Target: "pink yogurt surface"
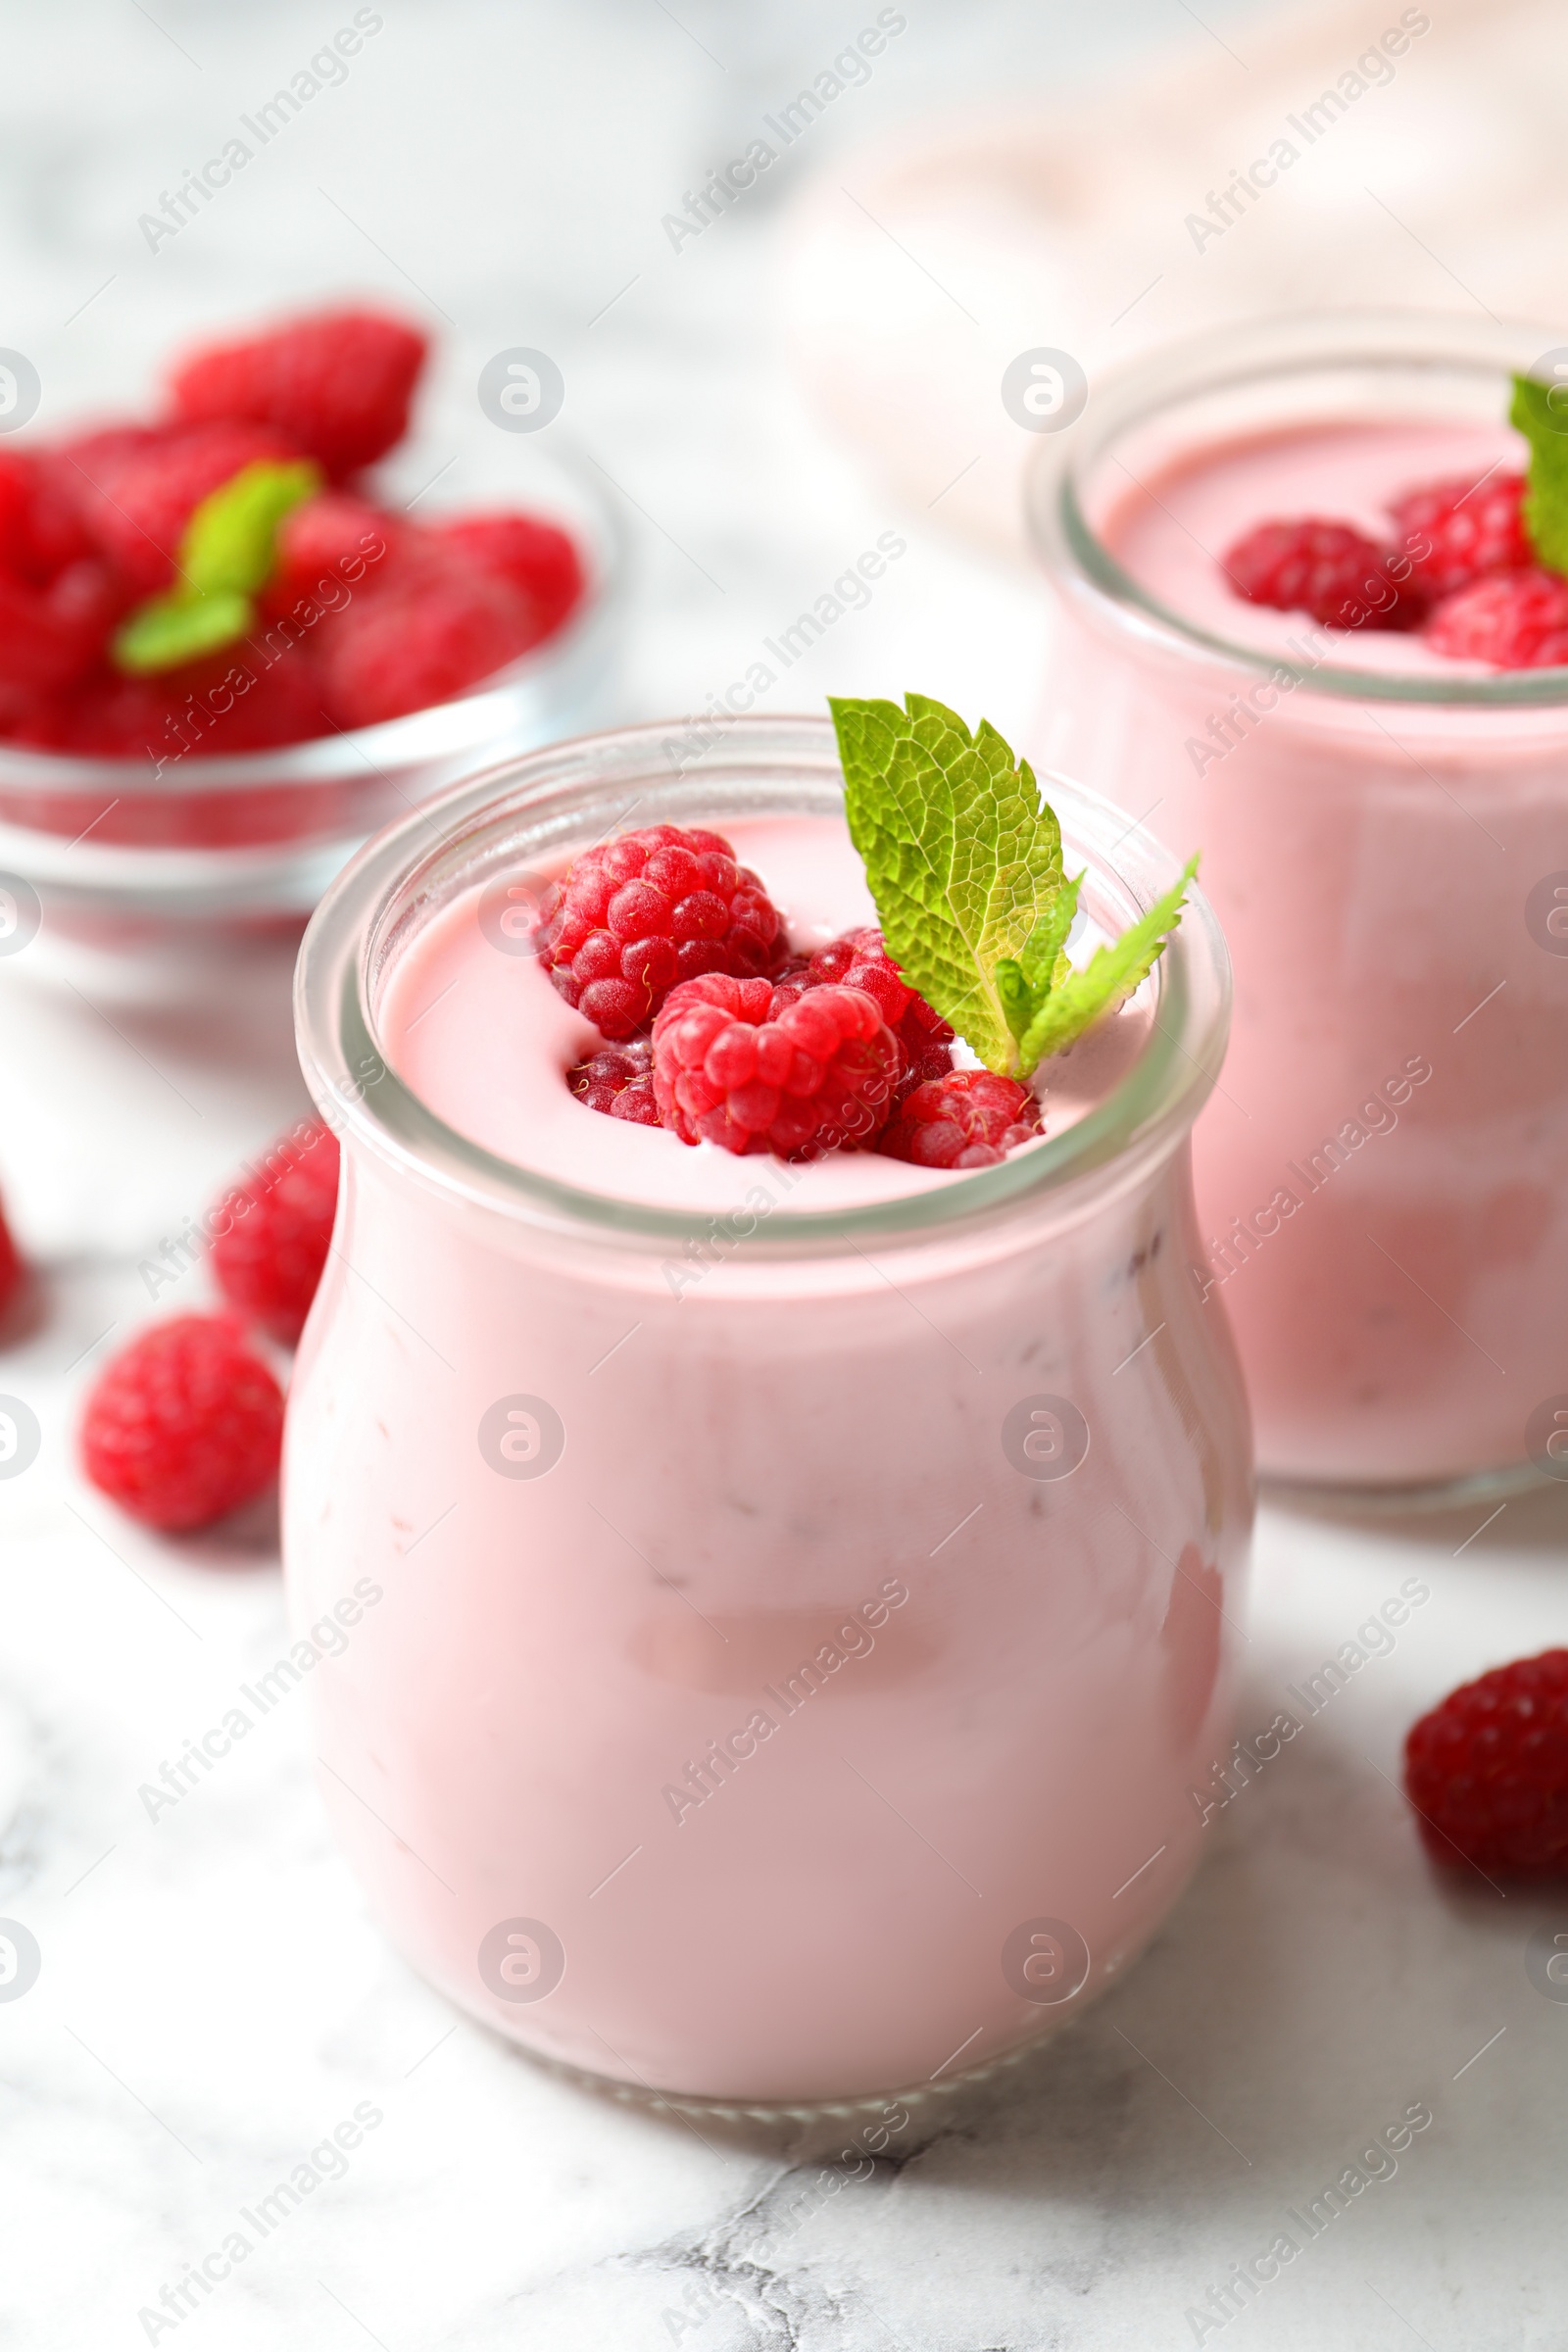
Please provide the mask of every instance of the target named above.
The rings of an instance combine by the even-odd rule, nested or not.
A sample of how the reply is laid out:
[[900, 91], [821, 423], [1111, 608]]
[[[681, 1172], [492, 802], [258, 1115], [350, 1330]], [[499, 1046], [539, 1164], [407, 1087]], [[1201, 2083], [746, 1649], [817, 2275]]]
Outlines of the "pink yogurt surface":
[[[742, 1201], [757, 1179], [760, 1161], [589, 1111], [570, 1095], [564, 1072], [604, 1043], [590, 1022], [568, 1008], [536, 959], [500, 953], [486, 939], [479, 919], [480, 892], [460, 896], [423, 929], [390, 975], [380, 1013], [389, 1059], [425, 1102], [460, 1132], [520, 1165], [596, 1192], [670, 1207], [724, 1210]], [[728, 821], [723, 829], [741, 863], [761, 872], [795, 948], [808, 953], [852, 927], [877, 921], [861, 865], [841, 820], [799, 817]], [[1070, 1127], [1127, 1072], [1148, 1033], [1150, 991], [1051, 1061], [1037, 1079], [1051, 1135]], [[788, 1170], [791, 1206], [806, 1211], [847, 1207], [941, 1189], [952, 1177], [871, 1152], [837, 1152]], [[1102, 935], [1091, 927], [1072, 952], [1083, 962]]]
[[1478, 482], [1500, 469], [1522, 470], [1528, 454], [1520, 437], [1504, 426], [1437, 423], [1335, 424], [1258, 436], [1193, 453], [1152, 480], [1130, 484], [1101, 524], [1102, 539], [1132, 576], [1191, 625], [1235, 643], [1300, 662], [1304, 645], [1336, 665], [1419, 677], [1494, 675], [1486, 664], [1454, 662], [1430, 650], [1418, 632], [1375, 629], [1340, 630], [1314, 624], [1303, 614], [1278, 612], [1238, 596], [1225, 577], [1222, 560], [1237, 540], [1259, 523], [1311, 516], [1350, 523], [1382, 547], [1400, 544], [1388, 508], [1409, 490], [1446, 478]]

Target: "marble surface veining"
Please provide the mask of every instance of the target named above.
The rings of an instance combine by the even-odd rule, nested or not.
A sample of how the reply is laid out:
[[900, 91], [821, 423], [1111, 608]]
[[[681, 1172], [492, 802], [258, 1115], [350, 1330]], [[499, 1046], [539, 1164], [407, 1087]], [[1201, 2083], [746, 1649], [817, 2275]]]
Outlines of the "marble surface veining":
[[[1562, 1638], [1562, 1493], [1409, 1531], [1263, 1514], [1240, 1715], [1249, 1732], [1411, 1575], [1432, 1598], [1208, 1827], [1205, 1866], [1146, 1958], [1079, 2026], [1012, 2071], [914, 2110], [875, 2161], [843, 2162], [840, 2129], [768, 2134], [648, 2113], [545, 2075], [450, 2010], [387, 1949], [325, 1836], [303, 1707], [292, 1695], [156, 1820], [137, 1795], [286, 1645], [269, 1514], [173, 1548], [138, 1534], [79, 1480], [72, 1458], [75, 1402], [103, 1353], [151, 1312], [141, 1264], [303, 1102], [287, 1030], [287, 955], [263, 949], [236, 964], [226, 992], [183, 1008], [41, 986], [20, 957], [0, 972], [0, 1182], [41, 1288], [0, 1369], [43, 1430], [32, 1469], [0, 1486], [0, 1912], [37, 1938], [38, 1982], [0, 2009], [0, 2328], [28, 2352], [268, 2347], [687, 2352], [1152, 2352], [1201, 2341], [1286, 2352], [1489, 2352], [1568, 2344], [1568, 2242], [1561, 2226], [1568, 2008], [1538, 1991], [1523, 1963], [1532, 1931], [1568, 1922], [1568, 1901], [1439, 1883], [1420, 1856], [1393, 1781], [1409, 1718], [1476, 1667]], [[444, 338], [418, 454], [477, 489], [507, 480], [471, 393], [482, 360], [514, 342], [560, 352], [574, 429], [624, 500], [640, 562], [621, 708], [637, 715], [701, 705], [887, 528], [908, 552], [779, 687], [773, 709], [915, 684], [1020, 730], [1031, 716], [1044, 616], [1036, 589], [944, 536], [939, 505], [890, 512], [801, 416], [772, 320], [769, 264], [790, 173], [852, 166], [857, 139], [1024, 80], [1066, 90], [1137, 47], [1216, 37], [1164, 0], [1088, 11], [910, 1], [906, 33], [743, 209], [672, 252], [662, 214], [876, 12], [845, 6], [387, 4], [354, 65], [175, 237], [150, 249], [138, 218], [354, 15], [346, 0], [247, 11], [173, 0], [31, 11], [8, 0], [0, 170], [6, 343], [33, 357], [48, 421], [146, 396], [160, 353], [206, 322], [349, 285], [409, 302]], [[1226, 2310], [1225, 2283], [1412, 2106], [1432, 2118], [1256, 2297]], [[307, 2185], [262, 2229], [251, 2218], [282, 2180]], [[200, 1265], [160, 1305], [209, 1298]], [[323, 2153], [358, 2114], [351, 2153]]]

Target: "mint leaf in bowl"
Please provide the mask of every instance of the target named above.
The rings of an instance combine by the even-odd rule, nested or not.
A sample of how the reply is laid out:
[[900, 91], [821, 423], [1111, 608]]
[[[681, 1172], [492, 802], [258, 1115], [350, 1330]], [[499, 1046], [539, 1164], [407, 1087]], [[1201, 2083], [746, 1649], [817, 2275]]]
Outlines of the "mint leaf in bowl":
[[114, 665], [130, 674], [150, 674], [176, 667], [245, 636], [256, 620], [253, 594], [266, 585], [276, 564], [276, 533], [287, 514], [321, 488], [321, 470], [311, 461], [283, 462], [263, 460], [248, 465], [195, 506], [182, 532], [176, 586], [143, 602], [129, 613], [111, 642]]

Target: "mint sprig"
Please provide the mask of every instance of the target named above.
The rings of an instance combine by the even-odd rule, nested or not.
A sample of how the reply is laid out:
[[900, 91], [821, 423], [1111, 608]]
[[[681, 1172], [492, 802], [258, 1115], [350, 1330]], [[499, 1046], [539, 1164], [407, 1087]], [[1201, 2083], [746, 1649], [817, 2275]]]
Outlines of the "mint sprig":
[[1546, 385], [1534, 378], [1515, 374], [1509, 421], [1530, 443], [1530, 459], [1522, 511], [1527, 535], [1543, 566], [1568, 575], [1568, 384]]
[[889, 701], [830, 698], [845, 779], [847, 821], [865, 870], [889, 953], [910, 985], [961, 1035], [984, 1065], [1001, 1075], [1027, 1080], [1044, 1057], [1061, 1051], [1132, 991], [1151, 969], [1179, 916], [1198, 859], [1191, 859], [1177, 885], [1079, 971], [1065, 953], [1083, 877], [1064, 872], [1059, 824], [1031, 772], [986, 720], [972, 735], [956, 713], [930, 698], [909, 694], [903, 710]]
[[241, 638], [250, 628], [254, 611], [250, 598], [226, 589], [195, 598], [172, 592], [147, 600], [122, 624], [112, 646], [116, 666], [132, 674], [150, 674], [180, 665]]
[[196, 506], [187, 522], [178, 555], [179, 584], [136, 607], [114, 636], [110, 653], [117, 667], [131, 674], [148, 674], [173, 668], [245, 636], [256, 620], [253, 593], [266, 585], [276, 563], [276, 531], [290, 511], [321, 488], [321, 471], [311, 462], [258, 461], [244, 467]]

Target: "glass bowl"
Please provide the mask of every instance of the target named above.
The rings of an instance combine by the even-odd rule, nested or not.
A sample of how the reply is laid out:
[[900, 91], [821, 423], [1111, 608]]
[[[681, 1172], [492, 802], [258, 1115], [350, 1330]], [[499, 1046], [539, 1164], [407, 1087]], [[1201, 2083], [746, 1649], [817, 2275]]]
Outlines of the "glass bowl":
[[416, 483], [422, 452], [410, 452], [369, 485], [383, 503], [428, 514], [509, 505], [558, 523], [574, 537], [588, 577], [581, 605], [553, 636], [460, 698], [395, 719], [262, 752], [164, 761], [70, 757], [0, 742], [0, 954], [37, 940], [28, 967], [210, 954], [240, 935], [298, 930], [346, 858], [389, 819], [495, 758], [542, 746], [605, 717], [624, 627], [625, 538], [588, 461], [554, 434], [548, 443], [508, 449], [505, 468], [464, 466], [462, 496], [454, 495], [448, 468], [427, 507]]

